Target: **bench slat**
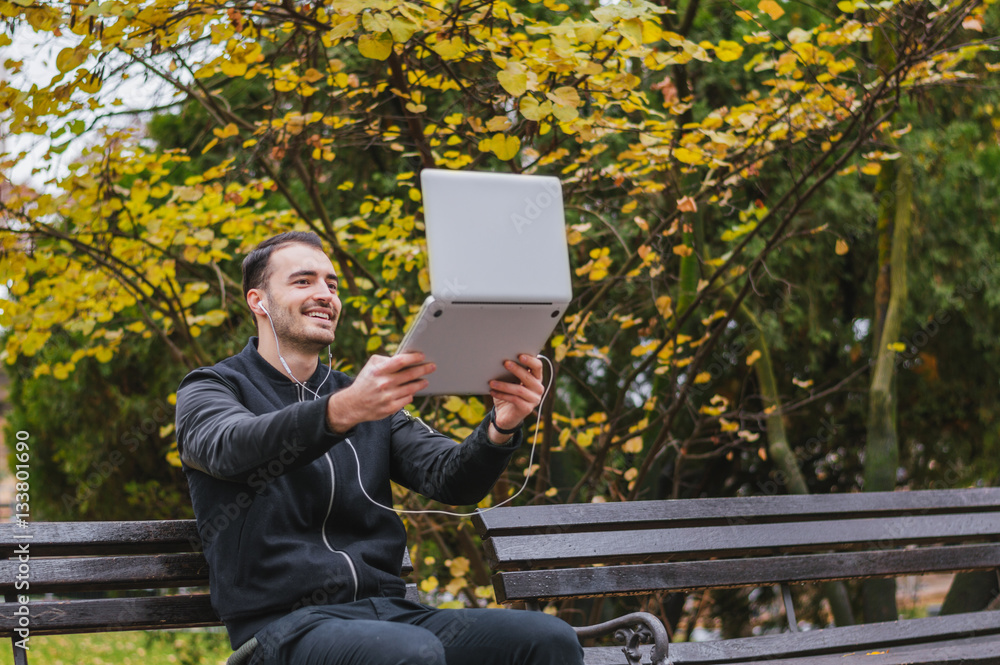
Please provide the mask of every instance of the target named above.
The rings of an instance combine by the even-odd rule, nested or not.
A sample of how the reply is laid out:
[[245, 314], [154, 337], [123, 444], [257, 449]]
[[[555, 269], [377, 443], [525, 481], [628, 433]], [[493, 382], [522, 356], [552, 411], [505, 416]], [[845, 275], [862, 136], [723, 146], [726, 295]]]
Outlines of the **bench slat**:
[[[30, 635], [61, 634], [210, 626], [222, 624], [211, 607], [208, 593], [185, 595], [114, 599], [76, 600], [70, 601], [31, 601], [28, 605], [30, 613]], [[18, 618], [14, 613], [20, 606], [15, 603], [2, 603], [0, 607], [0, 637], [11, 637], [18, 624]]]
[[[670, 661], [676, 665], [711, 665], [755, 661], [786, 665], [814, 663], [825, 654], [833, 654], [830, 662], [844, 663], [844, 653], [856, 652], [860, 655], [875, 650], [903, 653], [909, 649], [945, 647], [957, 639], [971, 644], [1000, 645], [1000, 612], [978, 612], [972, 613], [807, 631], [705, 642], [672, 643], [669, 648]], [[592, 647], [585, 651], [587, 665], [626, 665], [620, 647]], [[914, 662], [937, 662], [918, 659]], [[643, 651], [648, 653], [649, 647], [642, 647]]]
[[[69, 556], [104, 556], [142, 554], [160, 554], [186, 552], [201, 552], [201, 543], [195, 520], [180, 520], [61, 522], [29, 522], [27, 528], [22, 528], [13, 523], [0, 523], [0, 558], [16, 557], [16, 550], [27, 542], [32, 562], [38, 557]], [[407, 575], [413, 570], [408, 551], [404, 547], [402, 575]]]
[[[208, 586], [208, 565], [201, 553], [181, 553], [181, 554], [51, 559], [37, 559], [32, 557], [30, 561], [30, 594], [57, 593], [119, 589], [144, 589], [201, 586]], [[13, 559], [0, 562], [0, 590], [8, 594], [13, 591], [19, 562]]]
[[[877, 647], [853, 652], [856, 661], [860, 660], [866, 665], [994, 665], [1000, 661], [1000, 636], [986, 636], [951, 640], [921, 645], [912, 645], [884, 648]], [[847, 654], [829, 654], [796, 658], [780, 658], [763, 661], [753, 661], [755, 665], [844, 665]], [[732, 661], [720, 661], [727, 664]]]
[[532, 533], [564, 533], [607, 530], [627, 530], [651, 528], [752, 524], [829, 519], [851, 519], [912, 514], [942, 514], [1000, 510], [1000, 488], [954, 489], [819, 495], [775, 496], [641, 501], [606, 504], [583, 504], [507, 507], [476, 513], [473, 520], [480, 536], [522, 535]]
[[958, 545], [905, 550], [763, 557], [750, 560], [736, 559], [527, 571], [500, 572], [494, 575], [493, 581], [498, 603], [539, 599], [543, 600], [604, 595], [615, 596], [645, 594], [660, 591], [686, 591], [709, 588], [721, 588], [893, 576], [934, 572], [951, 572], [1000, 568], [1000, 544], [984, 545]]
[[820, 551], [832, 549], [857, 549], [865, 546], [882, 548], [932, 542], [1000, 540], [1000, 514], [984, 513], [975, 515], [921, 516], [842, 520], [833, 525], [817, 522], [759, 525], [736, 525], [724, 528], [706, 527], [648, 530], [628, 535], [611, 532], [492, 537], [484, 541], [484, 548], [492, 568], [501, 571], [521, 567], [565, 566], [592, 563], [612, 564], [674, 560], [696, 555], [700, 558], [745, 555], [775, 551]]
[[75, 556], [183, 552], [200, 551], [201, 543], [194, 520], [160, 520], [162, 521], [102, 522], [52, 522], [28, 523], [27, 528], [21, 528], [13, 523], [0, 524], [0, 556], [10, 557], [17, 547], [28, 542], [32, 557], [67, 555]]

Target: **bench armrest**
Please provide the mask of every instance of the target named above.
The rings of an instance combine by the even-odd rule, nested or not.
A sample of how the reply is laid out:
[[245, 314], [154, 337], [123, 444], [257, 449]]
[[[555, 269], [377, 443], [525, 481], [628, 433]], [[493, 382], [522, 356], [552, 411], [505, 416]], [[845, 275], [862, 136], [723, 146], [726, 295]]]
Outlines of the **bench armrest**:
[[574, 628], [578, 638], [583, 639], [605, 635], [614, 631], [615, 640], [625, 644], [623, 650], [629, 665], [640, 665], [640, 654], [637, 648], [639, 644], [652, 642], [654, 645], [650, 655], [652, 665], [670, 665], [668, 654], [669, 636], [661, 621], [655, 616], [646, 612], [636, 612], [605, 622], [591, 626]]

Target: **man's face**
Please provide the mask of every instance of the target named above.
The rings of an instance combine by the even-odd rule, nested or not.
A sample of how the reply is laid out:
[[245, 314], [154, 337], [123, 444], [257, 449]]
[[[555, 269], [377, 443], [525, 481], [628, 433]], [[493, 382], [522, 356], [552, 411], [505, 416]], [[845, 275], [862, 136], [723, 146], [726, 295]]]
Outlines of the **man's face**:
[[[281, 344], [307, 352], [317, 352], [332, 343], [335, 337], [335, 331], [342, 305], [337, 293], [338, 281], [333, 265], [328, 256], [319, 249], [303, 244], [296, 243], [279, 248], [271, 254], [269, 262], [271, 273], [263, 297], [271, 321]], [[268, 324], [259, 333], [267, 334]]]

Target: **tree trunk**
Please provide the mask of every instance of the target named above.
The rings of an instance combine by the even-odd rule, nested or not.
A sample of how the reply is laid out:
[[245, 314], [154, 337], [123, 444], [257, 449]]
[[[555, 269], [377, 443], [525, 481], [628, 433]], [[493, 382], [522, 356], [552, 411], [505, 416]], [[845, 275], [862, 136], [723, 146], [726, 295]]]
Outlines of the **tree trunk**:
[[[760, 355], [754, 366], [763, 405], [769, 412], [766, 417], [768, 453], [780, 473], [786, 490], [790, 494], [809, 494], [808, 488], [793, 451], [789, 444], [783, 418], [781, 397], [778, 390], [771, 358], [762, 327], [754, 314], [744, 302], [740, 306], [738, 312], [743, 321], [743, 329], [752, 328], [753, 333], [747, 346], [750, 352], [757, 351]], [[822, 585], [823, 593], [830, 604], [836, 626], [853, 625], [855, 621], [844, 582], [827, 582]], [[731, 297], [736, 297], [731, 288], [726, 290]]]
[[[879, 222], [880, 274], [876, 297], [876, 323], [873, 337], [874, 369], [869, 395], [869, 407], [864, 465], [864, 491], [890, 491], [895, 489], [899, 456], [897, 430], [894, 377], [897, 351], [890, 347], [899, 340], [903, 312], [907, 299], [907, 255], [912, 216], [912, 168], [905, 155], [900, 161], [894, 178], [896, 195], [894, 201], [883, 188], [883, 200], [888, 199], [888, 204], [881, 207]], [[866, 580], [863, 587], [865, 621], [892, 621], [898, 618], [895, 595], [896, 585], [893, 579]], [[879, 326], [878, 313], [884, 304], [884, 317]], [[879, 182], [885, 184], [888, 178]]]
[[986, 609], [997, 597], [1000, 592], [997, 570], [966, 572], [956, 574], [943, 603], [940, 611], [941, 615], [978, 611]]

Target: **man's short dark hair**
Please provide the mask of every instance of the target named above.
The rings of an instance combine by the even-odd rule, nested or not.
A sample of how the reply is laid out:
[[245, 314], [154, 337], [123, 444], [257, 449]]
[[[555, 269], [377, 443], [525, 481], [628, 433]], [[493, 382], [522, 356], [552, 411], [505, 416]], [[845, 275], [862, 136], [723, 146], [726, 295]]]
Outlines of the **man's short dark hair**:
[[316, 233], [295, 231], [278, 234], [259, 243], [244, 259], [242, 265], [242, 287], [245, 300], [250, 289], [266, 289], [272, 270], [269, 264], [271, 254], [277, 249], [290, 244], [304, 244], [323, 251], [322, 241]]

